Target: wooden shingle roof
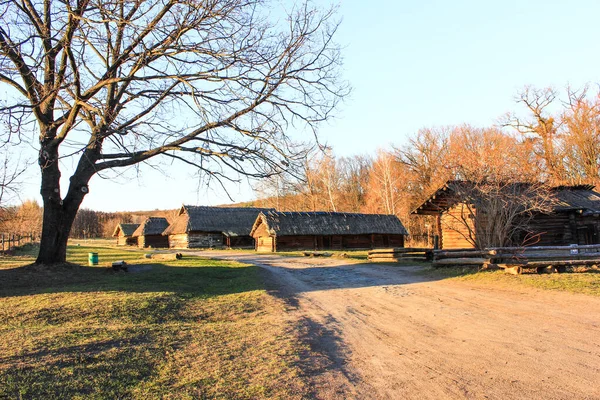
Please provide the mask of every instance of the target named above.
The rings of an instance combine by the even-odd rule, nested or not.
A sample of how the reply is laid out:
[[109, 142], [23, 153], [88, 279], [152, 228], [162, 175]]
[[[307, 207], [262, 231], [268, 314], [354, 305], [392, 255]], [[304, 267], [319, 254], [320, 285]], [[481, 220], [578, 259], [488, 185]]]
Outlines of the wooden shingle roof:
[[272, 211], [261, 213], [255, 223], [251, 235], [261, 223], [265, 225], [271, 235], [280, 236], [309, 235], [348, 235], [371, 234], [393, 234], [408, 235], [407, 231], [396, 215], [325, 212], [283, 212]]
[[199, 232], [206, 232], [221, 233], [227, 236], [248, 236], [259, 213], [265, 211], [272, 211], [275, 209], [263, 208], [241, 207], [225, 207], [191, 206], [185, 205], [181, 207], [178, 215], [169, 228], [163, 233], [164, 235], [189, 233], [194, 231]]
[[167, 219], [162, 217], [148, 217], [135, 231], [132, 236], [134, 237], [152, 235], [161, 235], [165, 229], [169, 226]]

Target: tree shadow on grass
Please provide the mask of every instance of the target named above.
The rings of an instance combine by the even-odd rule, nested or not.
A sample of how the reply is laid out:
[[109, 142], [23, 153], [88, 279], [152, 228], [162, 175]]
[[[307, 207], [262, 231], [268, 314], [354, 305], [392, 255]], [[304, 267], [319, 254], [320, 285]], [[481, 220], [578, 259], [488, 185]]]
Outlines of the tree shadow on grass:
[[260, 267], [254, 266], [243, 267], [211, 266], [203, 266], [200, 259], [197, 266], [177, 266], [177, 261], [170, 265], [159, 263], [145, 263], [139, 272], [114, 272], [112, 268], [94, 267], [87, 267], [74, 264], [66, 264], [50, 267], [42, 267], [31, 265], [0, 270], [0, 297], [24, 296], [38, 294], [73, 292], [87, 292], [118, 291], [143, 293], [148, 292], [171, 292], [189, 296], [215, 296], [264, 289], [257, 272]]
[[[264, 289], [257, 267], [234, 267], [206, 265], [198, 259], [198, 266], [190, 266], [190, 261], [181, 262], [144, 264], [144, 272], [113, 272], [106, 268], [81, 266], [70, 264], [48, 268], [28, 266], [0, 270], [0, 299], [6, 301], [4, 309], [0, 307], [4, 347], [0, 353], [0, 398], [70, 398], [77, 396], [88, 398], [147, 398], [168, 389], [161, 388], [165, 364], [181, 347], [189, 344], [188, 329], [216, 322], [215, 326], [240, 317], [245, 312], [253, 313], [259, 305], [252, 299], [203, 301], [213, 297]], [[62, 295], [71, 293], [76, 295], [46, 298], [37, 296], [27, 300], [18, 297], [40, 294]]]
[[96, 341], [92, 344], [64, 346], [57, 350], [49, 350], [25, 351], [17, 357], [9, 357], [0, 360], [4, 364], [13, 366], [0, 374], [0, 397], [13, 398], [53, 398], [57, 399], [78, 396], [98, 398], [123, 398], [129, 394], [145, 380], [151, 378], [157, 373], [156, 368], [160, 363], [163, 355], [145, 351], [145, 348], [152, 347], [159, 341], [154, 334], [145, 332], [125, 338]]

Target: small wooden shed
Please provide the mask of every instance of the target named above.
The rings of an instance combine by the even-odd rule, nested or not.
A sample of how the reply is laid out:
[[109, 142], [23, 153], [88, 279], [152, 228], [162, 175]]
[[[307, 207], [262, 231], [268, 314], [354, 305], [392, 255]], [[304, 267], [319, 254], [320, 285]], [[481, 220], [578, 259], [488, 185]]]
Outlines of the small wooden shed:
[[137, 243], [137, 239], [132, 236], [133, 234], [139, 226], [139, 224], [125, 223], [119, 223], [116, 227], [112, 236], [117, 238], [117, 246], [135, 246]]
[[148, 217], [135, 231], [132, 236], [137, 240], [138, 247], [143, 248], [149, 247], [158, 248], [165, 248], [169, 247], [168, 238], [162, 234], [169, 225], [167, 219], [162, 217]]
[[254, 222], [261, 211], [269, 211], [273, 209], [245, 207], [217, 207], [184, 205], [180, 209], [178, 215], [170, 226], [162, 233], [169, 237], [169, 247], [174, 248], [207, 248], [224, 246], [225, 247], [254, 248], [254, 239], [249, 235]]
[[393, 215], [323, 212], [284, 212], [270, 211], [260, 213], [253, 226], [251, 234], [256, 240], [255, 250], [269, 252], [304, 249], [317, 250], [368, 249], [386, 247], [403, 247], [405, 236], [409, 234], [398, 217]]
[[[515, 245], [521, 245], [525, 236], [536, 237], [535, 246], [552, 246], [578, 244], [582, 245], [591, 244], [600, 244], [600, 193], [594, 191], [594, 185], [576, 185], [574, 186], [556, 186], [549, 189], [552, 200], [551, 212], [547, 213], [536, 212], [529, 221], [525, 231], [513, 238]], [[485, 221], [485, 218], [477, 219], [473, 217], [472, 213], [477, 211], [476, 207], [471, 204], [468, 208], [464, 199], [459, 195], [462, 191], [456, 189], [458, 185], [465, 185], [471, 183], [463, 181], [448, 181], [416, 209], [413, 214], [436, 216], [435, 232], [439, 239], [439, 247], [443, 249], [472, 248], [475, 237], [483, 227], [474, 226], [476, 220]], [[528, 183], [514, 183], [523, 185]]]

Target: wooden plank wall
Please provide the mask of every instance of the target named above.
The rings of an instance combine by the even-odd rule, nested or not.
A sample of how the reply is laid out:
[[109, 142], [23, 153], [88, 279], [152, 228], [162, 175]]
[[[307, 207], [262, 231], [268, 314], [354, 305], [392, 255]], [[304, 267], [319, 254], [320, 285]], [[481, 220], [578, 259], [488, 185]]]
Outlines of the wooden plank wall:
[[269, 236], [262, 236], [256, 239], [256, 250], [260, 252], [273, 252], [274, 250], [274, 238]]
[[473, 227], [473, 219], [468, 217], [470, 212], [466, 206], [462, 204], [456, 206], [451, 208], [441, 216], [440, 220], [441, 234], [441, 241], [440, 246], [442, 249], [465, 248], [472, 248], [475, 246], [464, 237], [469, 235], [469, 231], [462, 221], [462, 217], [470, 221], [471, 227]]

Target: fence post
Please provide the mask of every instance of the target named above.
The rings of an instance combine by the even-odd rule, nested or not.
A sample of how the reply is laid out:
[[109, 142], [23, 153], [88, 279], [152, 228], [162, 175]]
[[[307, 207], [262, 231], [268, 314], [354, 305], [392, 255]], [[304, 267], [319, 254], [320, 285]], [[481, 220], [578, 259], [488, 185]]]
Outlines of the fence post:
[[6, 252], [5, 251], [5, 242], [4, 244], [5, 237], [3, 232], [2, 237], [2, 253]]

